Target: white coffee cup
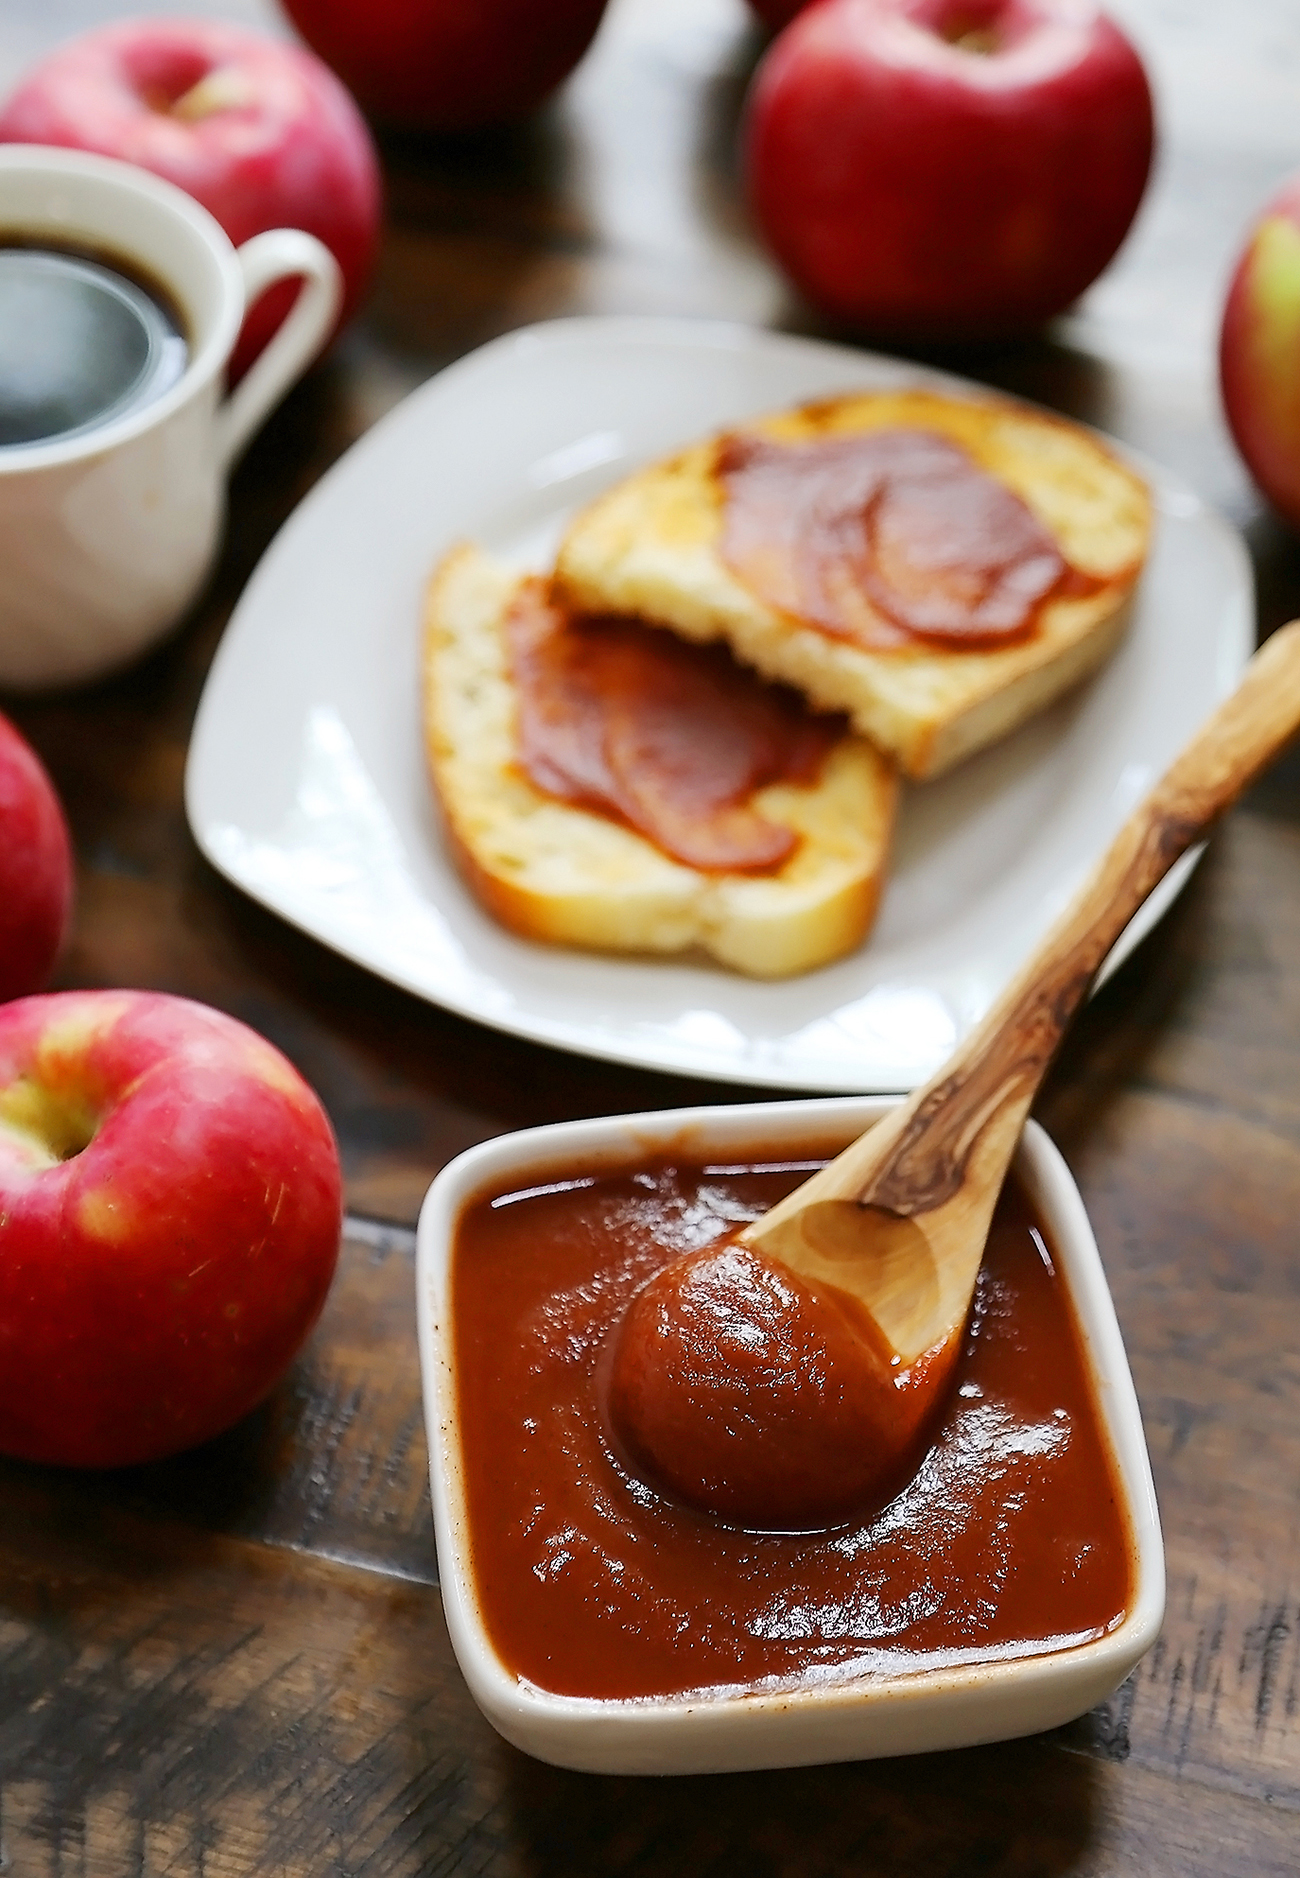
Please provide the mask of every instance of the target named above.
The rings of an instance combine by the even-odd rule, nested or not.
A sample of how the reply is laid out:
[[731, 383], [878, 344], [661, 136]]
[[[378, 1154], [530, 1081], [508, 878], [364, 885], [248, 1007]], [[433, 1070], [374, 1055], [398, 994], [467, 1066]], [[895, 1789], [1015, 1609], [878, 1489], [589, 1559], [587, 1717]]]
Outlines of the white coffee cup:
[[[27, 690], [93, 679], [126, 663], [175, 626], [204, 584], [221, 540], [228, 470], [260, 423], [316, 355], [337, 314], [342, 288], [336, 261], [320, 241], [300, 230], [270, 230], [235, 249], [213, 217], [183, 191], [135, 166], [78, 152], [18, 144], [0, 146], [0, 240], [93, 250], [155, 280], [175, 303], [186, 328], [190, 354], [183, 375], [166, 391], [93, 428], [64, 438], [0, 447], [0, 686]], [[225, 369], [248, 305], [265, 287], [289, 275], [305, 283], [288, 317], [231, 395], [225, 394]]]

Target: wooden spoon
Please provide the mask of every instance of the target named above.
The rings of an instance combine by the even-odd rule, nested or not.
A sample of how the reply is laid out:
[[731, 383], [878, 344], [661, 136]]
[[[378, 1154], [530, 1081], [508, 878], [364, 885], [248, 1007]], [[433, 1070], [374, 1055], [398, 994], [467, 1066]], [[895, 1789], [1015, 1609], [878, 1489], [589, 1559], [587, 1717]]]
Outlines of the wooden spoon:
[[[830, 1283], [860, 1298], [904, 1369], [928, 1352], [958, 1348], [996, 1202], [1034, 1096], [1071, 1018], [1122, 930], [1175, 861], [1257, 776], [1300, 726], [1300, 619], [1276, 632], [1249, 662], [1239, 687], [1214, 713], [1123, 826], [1087, 882], [987, 1015], [936, 1076], [743, 1233], [743, 1241], [813, 1281]], [[925, 1381], [940, 1387], [950, 1365], [935, 1360], [925, 1366]]]

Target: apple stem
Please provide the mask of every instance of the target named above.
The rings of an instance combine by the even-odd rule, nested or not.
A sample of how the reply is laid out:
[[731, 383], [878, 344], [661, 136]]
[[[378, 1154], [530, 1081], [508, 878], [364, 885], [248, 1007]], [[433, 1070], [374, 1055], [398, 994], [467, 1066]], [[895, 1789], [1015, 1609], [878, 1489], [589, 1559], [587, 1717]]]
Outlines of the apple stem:
[[171, 100], [164, 95], [150, 96], [145, 100], [154, 111], [188, 122], [195, 122], [221, 111], [242, 108], [255, 102], [256, 92], [246, 73], [238, 66], [228, 65], [213, 68], [178, 98]]
[[999, 48], [1000, 41], [996, 32], [989, 28], [970, 28], [952, 35], [943, 35], [949, 44], [960, 50], [983, 56], [995, 53]]
[[1002, 48], [1003, 38], [996, 21], [979, 17], [988, 9], [967, 5], [946, 11], [946, 16], [932, 24], [932, 29], [943, 42], [958, 50], [981, 56], [993, 55]]

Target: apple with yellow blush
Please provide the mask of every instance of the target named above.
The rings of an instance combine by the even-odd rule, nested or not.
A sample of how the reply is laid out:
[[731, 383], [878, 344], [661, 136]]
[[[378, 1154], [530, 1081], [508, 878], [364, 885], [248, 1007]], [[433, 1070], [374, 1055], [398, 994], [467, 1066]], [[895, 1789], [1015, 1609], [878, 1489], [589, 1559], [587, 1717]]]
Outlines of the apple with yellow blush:
[[1220, 337], [1220, 375], [1224, 409], [1235, 441], [1257, 484], [1281, 515], [1300, 529], [1300, 178], [1293, 177], [1265, 208], [1252, 230], [1235, 269], [1225, 304]]
[[[0, 141], [48, 144], [93, 152], [138, 165], [171, 181], [205, 206], [237, 247], [268, 228], [300, 228], [319, 237], [340, 266], [344, 288], [337, 326], [346, 325], [363, 300], [374, 267], [383, 212], [379, 159], [365, 120], [347, 90], [321, 60], [303, 48], [237, 23], [211, 19], [148, 16], [108, 22], [57, 46], [26, 73], [0, 108]], [[229, 369], [236, 378], [276, 330], [298, 291], [296, 282], [279, 282], [251, 308]]]
[[197, 1003], [155, 992], [94, 990], [27, 997], [0, 1007], [0, 1451], [31, 1461], [101, 1468], [150, 1461], [205, 1441], [262, 1402], [289, 1365], [322, 1309], [336, 1263], [342, 1218], [340, 1167], [333, 1132], [319, 1100], [286, 1058], [246, 1025]]

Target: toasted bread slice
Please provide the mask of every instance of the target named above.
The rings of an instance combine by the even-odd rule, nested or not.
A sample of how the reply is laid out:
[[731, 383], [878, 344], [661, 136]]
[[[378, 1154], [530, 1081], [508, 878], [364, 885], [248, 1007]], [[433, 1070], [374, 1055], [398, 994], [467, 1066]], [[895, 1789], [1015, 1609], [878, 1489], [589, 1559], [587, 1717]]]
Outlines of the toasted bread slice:
[[650, 841], [619, 822], [539, 792], [517, 761], [516, 704], [502, 624], [519, 580], [467, 544], [453, 549], [436, 571], [427, 594], [423, 692], [427, 754], [450, 843], [464, 878], [484, 905], [507, 927], [530, 938], [598, 950], [674, 953], [697, 946], [743, 973], [772, 978], [807, 971], [855, 948], [871, 924], [882, 887], [898, 789], [893, 767], [872, 745], [847, 731], [831, 750], [813, 784], [776, 783], [757, 791], [753, 804], [764, 817], [795, 830], [801, 839], [779, 870], [755, 875], [701, 873], [670, 858]]
[[711, 439], [625, 479], [579, 514], [567, 531], [556, 566], [557, 590], [577, 608], [650, 617], [690, 639], [726, 639], [737, 657], [767, 676], [797, 686], [820, 709], [842, 710], [913, 778], [932, 777], [1015, 727], [1100, 665], [1123, 633], [1130, 595], [1146, 555], [1151, 505], [1142, 479], [1086, 429], [1007, 401], [958, 399], [916, 389], [845, 396], [745, 424], [740, 433], [795, 444], [877, 429], [914, 429], [941, 433], [1023, 500], [1092, 591], [1049, 597], [1026, 638], [991, 647], [955, 648], [919, 640], [884, 650], [868, 650], [765, 603], [730, 570], [720, 551], [725, 496], [716, 470], [722, 439]]

